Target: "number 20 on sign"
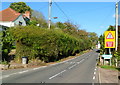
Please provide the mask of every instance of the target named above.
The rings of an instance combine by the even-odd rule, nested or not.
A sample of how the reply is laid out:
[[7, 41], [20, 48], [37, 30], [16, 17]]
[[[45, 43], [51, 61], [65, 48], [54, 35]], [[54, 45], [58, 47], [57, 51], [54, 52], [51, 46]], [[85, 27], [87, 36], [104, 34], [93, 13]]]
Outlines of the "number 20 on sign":
[[115, 31], [105, 31], [105, 48], [115, 48]]

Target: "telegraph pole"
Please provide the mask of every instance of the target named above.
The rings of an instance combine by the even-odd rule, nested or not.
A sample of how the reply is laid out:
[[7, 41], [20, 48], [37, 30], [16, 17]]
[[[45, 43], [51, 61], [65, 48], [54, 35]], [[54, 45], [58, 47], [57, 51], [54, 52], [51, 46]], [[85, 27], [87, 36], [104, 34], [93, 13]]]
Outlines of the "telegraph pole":
[[51, 12], [52, 4], [52, 0], [49, 0], [49, 4], [48, 15], [48, 19], [49, 17], [48, 22], [48, 29], [50, 29], [51, 25]]
[[116, 49], [115, 49], [117, 52], [118, 42], [118, 1], [116, 4]]
[[[116, 10], [115, 8], [116, 12], [116, 46], [115, 51], [117, 51], [118, 43], [118, 1], [116, 4]], [[118, 64], [117, 59], [115, 59], [116, 63], [116, 67], [119, 65], [117, 64], [117, 62]]]

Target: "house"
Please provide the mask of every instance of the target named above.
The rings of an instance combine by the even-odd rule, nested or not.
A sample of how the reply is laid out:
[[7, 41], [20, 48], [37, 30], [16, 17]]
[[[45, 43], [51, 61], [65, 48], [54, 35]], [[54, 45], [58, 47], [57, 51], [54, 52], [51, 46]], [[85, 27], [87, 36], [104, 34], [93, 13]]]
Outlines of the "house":
[[24, 19], [26, 22], [26, 24], [29, 24], [30, 20], [30, 15], [31, 17], [30, 13], [31, 15], [30, 11], [27, 11], [22, 15]]
[[17, 12], [14, 10], [10, 8], [7, 8], [7, 9], [0, 11], [0, 25], [8, 27], [12, 27], [18, 25], [26, 26], [26, 21], [24, 19], [22, 14]]

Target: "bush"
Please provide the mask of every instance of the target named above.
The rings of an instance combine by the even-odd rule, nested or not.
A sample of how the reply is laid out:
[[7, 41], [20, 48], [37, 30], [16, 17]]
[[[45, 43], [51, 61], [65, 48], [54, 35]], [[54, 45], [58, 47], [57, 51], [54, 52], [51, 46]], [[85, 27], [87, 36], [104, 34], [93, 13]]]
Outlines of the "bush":
[[115, 52], [114, 55], [117, 60], [120, 61], [120, 52]]
[[30, 59], [31, 59], [35, 58], [40, 57], [38, 58], [46, 62], [55, 61], [68, 56], [71, 55], [75, 55], [76, 53], [86, 49], [90, 48], [90, 46], [88, 40], [86, 40], [80, 39], [63, 32], [62, 30], [58, 29], [54, 29], [48, 30], [50, 29], [44, 29], [34, 26], [27, 26], [25, 27], [20, 27], [12, 28], [10, 29], [10, 33], [12, 34], [16, 41], [16, 56], [19, 58], [23, 57], [21, 56], [26, 56]]

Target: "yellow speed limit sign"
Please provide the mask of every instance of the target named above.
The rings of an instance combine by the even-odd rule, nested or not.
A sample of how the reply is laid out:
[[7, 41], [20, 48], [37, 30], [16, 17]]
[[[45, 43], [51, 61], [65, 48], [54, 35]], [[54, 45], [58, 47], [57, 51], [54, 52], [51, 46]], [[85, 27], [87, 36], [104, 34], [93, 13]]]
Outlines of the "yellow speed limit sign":
[[115, 48], [115, 31], [105, 31], [105, 48]]

